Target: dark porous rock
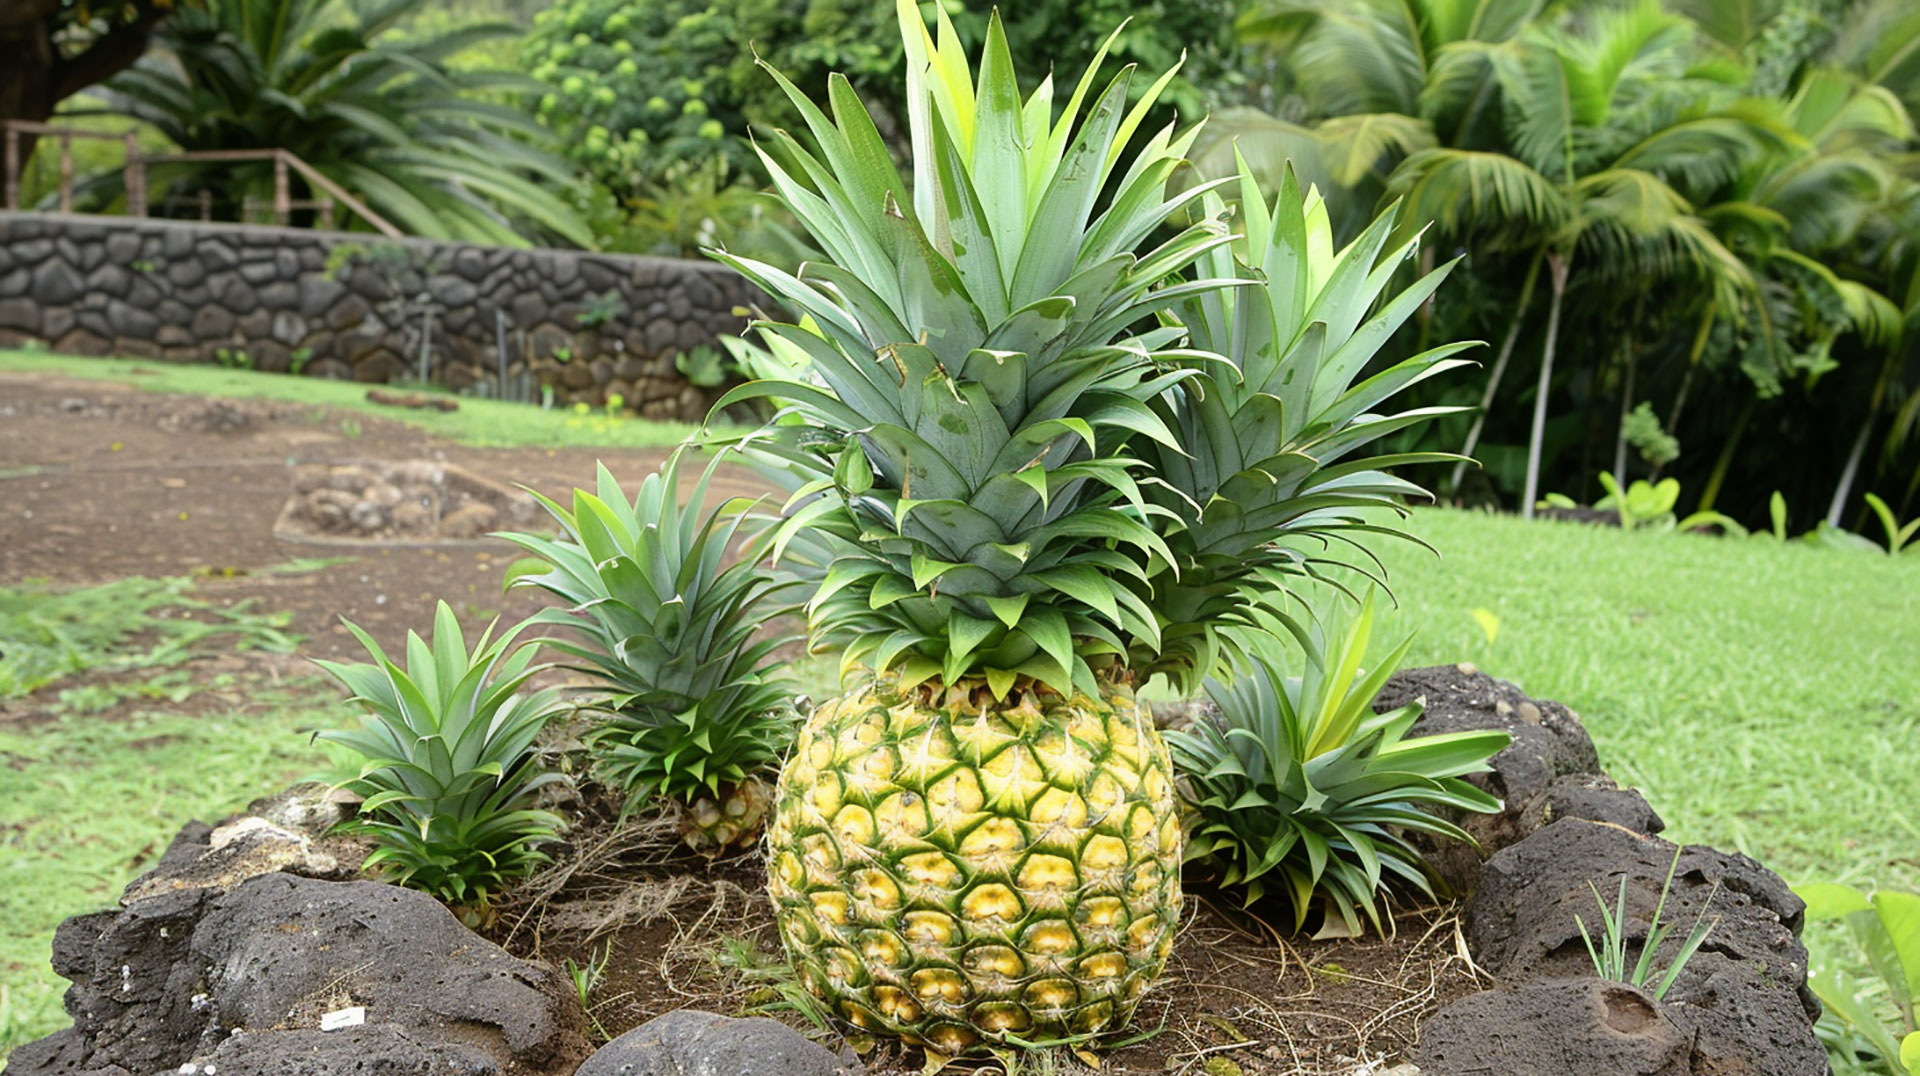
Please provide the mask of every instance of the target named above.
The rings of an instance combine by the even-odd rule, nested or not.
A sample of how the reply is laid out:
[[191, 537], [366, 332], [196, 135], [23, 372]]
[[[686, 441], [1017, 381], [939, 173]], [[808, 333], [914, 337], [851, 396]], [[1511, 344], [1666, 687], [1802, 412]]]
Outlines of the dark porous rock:
[[838, 1056], [783, 1024], [767, 1018], [730, 1018], [698, 1010], [685, 1009], [665, 1014], [610, 1041], [580, 1066], [576, 1076], [686, 1076], [709, 1073], [727, 1076], [857, 1076], [865, 1070], [852, 1056]]
[[205, 1072], [207, 1064], [223, 1076], [463, 1076], [503, 1071], [482, 1045], [423, 1036], [397, 1025], [370, 1024], [327, 1032], [315, 1030], [273, 1030], [232, 1035], [214, 1049], [197, 1072]]
[[1372, 706], [1380, 713], [1417, 702], [1424, 708], [1410, 735], [1417, 736], [1494, 729], [1507, 732], [1513, 741], [1490, 760], [1491, 772], [1468, 778], [1502, 800], [1503, 810], [1491, 815], [1450, 812], [1445, 816], [1467, 831], [1480, 846], [1480, 852], [1459, 841], [1417, 838], [1444, 883], [1456, 893], [1472, 890], [1484, 857], [1526, 836], [1523, 818], [1529, 805], [1562, 776], [1600, 773], [1597, 751], [1578, 717], [1561, 703], [1529, 697], [1517, 687], [1464, 664], [1402, 670], [1388, 680]]
[[[1811, 1028], [1820, 1008], [1807, 987], [1807, 952], [1797, 937], [1805, 907], [1778, 877], [1748, 858], [1691, 845], [1681, 852], [1661, 919], [1674, 925], [1655, 967], [1663, 968], [1703, 911], [1714, 925], [1700, 951], [1688, 961], [1664, 999], [1664, 1012], [1695, 1037], [1694, 1073], [1723, 1076], [1823, 1076], [1827, 1057]], [[1477, 962], [1495, 976], [1520, 980], [1593, 974], [1576, 916], [1596, 931], [1601, 923], [1595, 888], [1612, 907], [1623, 878], [1627, 880], [1627, 949], [1636, 959], [1675, 852], [1674, 844], [1609, 824], [1563, 817], [1492, 857], [1481, 874], [1479, 890], [1466, 906], [1467, 940]]]
[[1413, 1056], [1422, 1076], [1675, 1076], [1691, 1076], [1691, 1037], [1651, 996], [1628, 985], [1589, 978], [1524, 984], [1512, 989], [1474, 993], [1450, 1005], [1426, 1021]]
[[1656, 835], [1664, 830], [1666, 824], [1638, 790], [1620, 787], [1606, 775], [1573, 774], [1557, 778], [1544, 793], [1534, 798], [1526, 807], [1521, 820], [1521, 830], [1528, 834], [1559, 819], [1572, 818], [1612, 824], [1645, 835]]
[[70, 1027], [42, 1039], [20, 1046], [9, 1055], [3, 1076], [135, 1076], [128, 1070], [118, 1065], [89, 1063], [89, 1052], [85, 1038], [77, 1028]]
[[[460, 1076], [565, 1076], [589, 1054], [582, 1013], [564, 976], [547, 966], [518, 959], [469, 932], [443, 905], [421, 893], [375, 882], [332, 882], [275, 871], [252, 877], [223, 893], [212, 887], [163, 888], [117, 910], [69, 919], [55, 935], [54, 968], [74, 983], [65, 1000], [74, 1028], [17, 1053], [18, 1073], [118, 1074], [182, 1071], [182, 1065], [237, 1076], [300, 1076], [356, 1072]], [[163, 858], [163, 866], [188, 863], [202, 833], [196, 827]], [[333, 1031], [321, 1031], [322, 1016], [353, 1008], [363, 1009], [361, 1022]]]

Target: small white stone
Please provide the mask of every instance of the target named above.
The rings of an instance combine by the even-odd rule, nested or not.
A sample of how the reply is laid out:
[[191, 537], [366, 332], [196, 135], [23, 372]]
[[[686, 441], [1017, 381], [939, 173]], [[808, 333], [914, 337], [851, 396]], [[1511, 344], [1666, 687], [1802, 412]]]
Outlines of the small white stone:
[[364, 1006], [352, 1006], [324, 1014], [320, 1021], [320, 1031], [333, 1031], [364, 1024], [366, 1019], [366, 1010]]

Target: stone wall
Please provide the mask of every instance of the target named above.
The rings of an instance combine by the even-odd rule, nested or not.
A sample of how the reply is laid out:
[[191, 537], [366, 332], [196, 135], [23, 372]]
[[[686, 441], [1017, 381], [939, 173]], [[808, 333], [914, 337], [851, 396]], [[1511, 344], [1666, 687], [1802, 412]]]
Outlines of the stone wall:
[[0, 212], [0, 348], [38, 340], [59, 353], [204, 362], [375, 383], [418, 377], [424, 340], [430, 379], [459, 391], [501, 396], [498, 315], [504, 315], [507, 396], [539, 398], [544, 383], [559, 403], [605, 404], [614, 396], [646, 417], [698, 421], [716, 394], [713, 385], [694, 385], [675, 362], [684, 355], [701, 360], [698, 380], [711, 381], [719, 340], [746, 324], [740, 311], [760, 294], [734, 273], [708, 262], [552, 250], [529, 250], [230, 224]]

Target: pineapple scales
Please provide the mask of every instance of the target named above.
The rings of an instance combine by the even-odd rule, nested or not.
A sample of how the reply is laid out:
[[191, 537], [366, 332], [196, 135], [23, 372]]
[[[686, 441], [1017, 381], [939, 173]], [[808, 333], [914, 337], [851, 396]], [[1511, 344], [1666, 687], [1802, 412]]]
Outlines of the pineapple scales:
[[1075, 1034], [1105, 1031], [1124, 1019], [1168, 958], [1178, 918], [1181, 827], [1175, 808], [1167, 750], [1125, 687], [1108, 686], [1106, 698], [1064, 697], [1037, 687], [997, 701], [984, 688], [919, 686], [904, 691], [882, 678], [818, 709], [782, 776], [771, 837], [770, 884], [802, 981], [858, 1026], [908, 1035], [943, 1053], [957, 1053], [996, 1033]]
[[[1165, 965], [1179, 921], [1182, 838], [1168, 753], [1132, 690], [1157, 675], [1189, 693], [1240, 649], [1231, 631], [1289, 631], [1285, 581], [1332, 559], [1294, 555], [1282, 540], [1386, 529], [1352, 509], [1395, 506], [1417, 488], [1341, 456], [1420, 417], [1375, 417], [1370, 405], [1443, 364], [1437, 352], [1347, 388], [1418, 298], [1359, 323], [1393, 269], [1372, 267], [1391, 221], [1370, 230], [1369, 246], [1334, 252], [1326, 222], [1290, 184], [1270, 211], [1251, 176], [1238, 181], [1261, 226], [1257, 244], [1229, 229], [1213, 183], [1167, 192], [1196, 132], [1140, 130], [1170, 71], [1129, 102], [1130, 67], [1096, 92], [1100, 54], [1058, 108], [1050, 77], [1023, 100], [998, 18], [991, 18], [976, 75], [940, 7], [930, 34], [912, 0], [898, 0], [907, 58], [911, 183], [899, 173], [874, 122], [844, 79], [831, 79], [827, 112], [773, 71], [805, 121], [818, 151], [779, 131], [762, 159], [780, 195], [826, 256], [793, 272], [724, 251], [710, 252], [786, 304], [797, 320], [755, 324], [788, 373], [735, 387], [717, 406], [770, 399], [780, 416], [740, 440], [791, 478], [793, 491], [766, 546], [775, 558], [798, 547], [820, 571], [807, 611], [813, 646], [842, 651], [843, 695], [820, 705], [803, 726], [778, 782], [769, 829], [769, 883], [783, 940], [806, 985], [847, 1022], [953, 1054], [1001, 1042], [1078, 1038], [1118, 1029]], [[1188, 350], [1189, 321], [1206, 326], [1209, 352]]]

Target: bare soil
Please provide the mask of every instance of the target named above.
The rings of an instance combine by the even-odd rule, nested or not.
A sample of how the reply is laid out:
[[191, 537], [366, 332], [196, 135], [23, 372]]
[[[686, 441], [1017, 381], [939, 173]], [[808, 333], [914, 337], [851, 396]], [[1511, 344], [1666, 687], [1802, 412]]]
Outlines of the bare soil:
[[[451, 463], [501, 483], [528, 485], [554, 497], [593, 481], [595, 460], [602, 460], [624, 484], [636, 483], [661, 465], [665, 450], [477, 449], [432, 438], [411, 427], [352, 412], [280, 402], [150, 394], [99, 381], [0, 370], [0, 585], [39, 580], [80, 586], [131, 576], [196, 576], [199, 597], [219, 603], [257, 597], [264, 608], [290, 612], [306, 657], [357, 658], [362, 652], [338, 621], [350, 618], [387, 647], [402, 641], [407, 629], [429, 627], [435, 600], [447, 599], [470, 628], [498, 615], [521, 617], [537, 609], [538, 599], [524, 593], [502, 595], [500, 578], [517, 551], [503, 542], [384, 545], [310, 544], [276, 538], [273, 523], [294, 490], [294, 470], [304, 464], [349, 464], [427, 460]], [[340, 562], [314, 571], [280, 574], [268, 570], [299, 558], [338, 558]], [[716, 479], [719, 494], [760, 492], [743, 471]]]

